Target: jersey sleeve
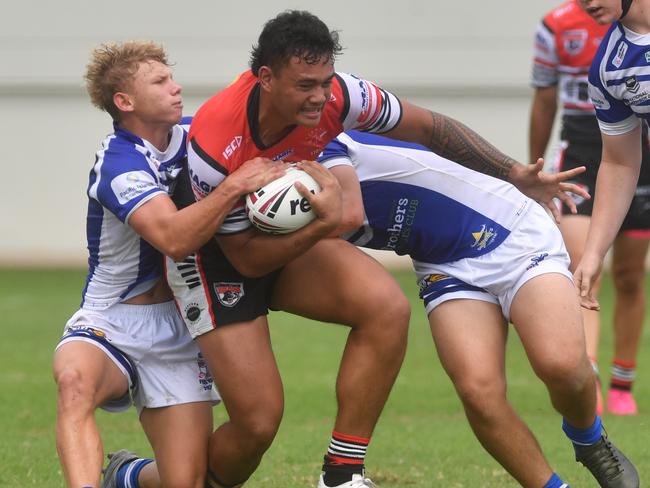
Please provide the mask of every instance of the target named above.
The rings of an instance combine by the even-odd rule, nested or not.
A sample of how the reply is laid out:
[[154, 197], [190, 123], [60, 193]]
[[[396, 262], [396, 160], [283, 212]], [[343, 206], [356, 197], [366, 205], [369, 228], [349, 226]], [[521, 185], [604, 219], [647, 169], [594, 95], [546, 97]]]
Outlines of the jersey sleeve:
[[538, 23], [535, 34], [533, 64], [531, 78], [531, 86], [535, 88], [542, 88], [557, 85], [559, 76], [557, 70], [559, 59], [555, 37], [555, 33], [545, 19]]
[[95, 182], [89, 189], [89, 196], [95, 199], [118, 218], [121, 222], [126, 223], [135, 210], [155, 196], [167, 193], [161, 187], [156, 175], [142, 154], [138, 153], [117, 152], [109, 150], [101, 154], [94, 168], [95, 176]]
[[366, 132], [383, 133], [390, 131], [399, 123], [402, 113], [402, 109], [399, 99], [393, 94], [371, 82], [346, 73], [337, 73], [337, 78], [342, 88], [346, 109], [342, 121], [344, 130], [354, 129]]
[[618, 99], [611, 93], [603, 79], [604, 66], [607, 62], [603, 55], [605, 46], [601, 46], [591, 65], [589, 73], [589, 96], [594, 107], [600, 128], [602, 133], [609, 135], [620, 135], [631, 131], [640, 125], [640, 121], [636, 116], [630, 107], [626, 105], [623, 101]]
[[342, 165], [353, 166], [349, 151], [348, 145], [344, 142], [340, 136], [333, 140], [327, 145], [318, 158], [318, 162], [328, 169]]

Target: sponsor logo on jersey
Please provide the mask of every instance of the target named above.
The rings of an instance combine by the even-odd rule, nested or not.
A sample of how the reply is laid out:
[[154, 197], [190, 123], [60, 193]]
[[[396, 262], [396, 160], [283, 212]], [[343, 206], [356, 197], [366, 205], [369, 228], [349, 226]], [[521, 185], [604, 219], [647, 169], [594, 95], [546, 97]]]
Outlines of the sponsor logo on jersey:
[[530, 259], [531, 263], [526, 268], [526, 270], [529, 270], [539, 265], [539, 263], [546, 259], [547, 258], [549, 254], [547, 253], [542, 253], [536, 256], [535, 256]]
[[243, 283], [223, 282], [218, 282], [213, 284], [214, 290], [220, 303], [227, 307], [232, 307], [236, 305], [245, 294], [244, 290]]
[[623, 42], [619, 46], [616, 52], [616, 55], [612, 61], [612, 63], [615, 67], [619, 68], [622, 64], [624, 58], [626, 54], [628, 48], [627, 44]]
[[472, 237], [474, 238], [474, 242], [470, 247], [475, 248], [478, 250], [483, 250], [493, 242], [497, 235], [497, 233], [492, 227], [488, 228], [484, 223], [481, 229], [477, 232], [472, 232]]
[[650, 63], [650, 51], [646, 52], [645, 53], [645, 59], [646, 63]]
[[223, 157], [227, 160], [232, 156], [237, 149], [241, 146], [242, 136], [239, 135], [234, 137], [232, 141], [228, 144], [222, 153]]
[[361, 89], [362, 106], [361, 107], [362, 113], [364, 113], [368, 110], [369, 104], [369, 91], [367, 85], [363, 80], [359, 80], [358, 84]]
[[111, 181], [111, 189], [121, 205], [123, 205], [147, 192], [157, 186], [154, 182], [152, 176], [145, 171], [131, 171], [133, 172], [124, 173], [117, 176]]
[[185, 317], [190, 323], [194, 323], [199, 320], [202, 311], [198, 303], [190, 303], [184, 308]]
[[605, 97], [605, 96], [600, 89], [590, 84], [588, 89], [588, 93], [592, 103], [596, 109], [604, 110], [608, 110], [611, 106], [609, 102]]
[[588, 35], [587, 30], [581, 29], [576, 30], [572, 30], [562, 33], [563, 43], [564, 47], [568, 54], [574, 56], [580, 53], [584, 49]]
[[294, 150], [293, 148], [290, 148], [273, 157], [272, 160], [276, 161], [279, 160], [283, 160], [285, 159], [292, 154], [293, 154]]
[[637, 93], [640, 87], [640, 85], [635, 75], [633, 75], [625, 79], [625, 86], [628, 91], [632, 93]]
[[191, 183], [192, 189], [194, 194], [197, 199], [202, 199], [213, 190], [213, 187], [199, 178], [198, 174], [193, 171], [191, 167], [189, 167], [189, 172]]
[[412, 224], [413, 225], [419, 202], [418, 200], [411, 200], [408, 198], [399, 198], [395, 203], [394, 212], [392, 218], [392, 225], [386, 229], [387, 235], [387, 240], [382, 249], [387, 250], [397, 250], [401, 247], [400, 244], [406, 242], [410, 236]]

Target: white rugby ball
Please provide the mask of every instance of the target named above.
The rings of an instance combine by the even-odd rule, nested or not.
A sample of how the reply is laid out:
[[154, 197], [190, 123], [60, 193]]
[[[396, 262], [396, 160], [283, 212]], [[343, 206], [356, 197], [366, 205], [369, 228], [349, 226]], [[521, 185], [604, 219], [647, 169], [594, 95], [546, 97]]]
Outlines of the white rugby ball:
[[262, 187], [258, 190], [246, 196], [246, 210], [248, 217], [255, 227], [265, 232], [275, 234], [284, 234], [296, 231], [310, 222], [316, 217], [307, 200], [296, 189], [293, 183], [300, 181], [311, 193], [317, 193], [321, 191], [320, 185], [305, 171], [290, 166], [284, 175]]

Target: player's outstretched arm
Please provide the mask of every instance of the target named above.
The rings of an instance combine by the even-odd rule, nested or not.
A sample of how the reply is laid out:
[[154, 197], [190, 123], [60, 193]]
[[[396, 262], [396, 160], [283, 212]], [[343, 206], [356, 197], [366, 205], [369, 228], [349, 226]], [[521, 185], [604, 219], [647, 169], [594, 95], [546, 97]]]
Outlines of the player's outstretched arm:
[[500, 151], [475, 132], [463, 124], [449, 117], [416, 106], [402, 101], [403, 115], [399, 125], [385, 135], [393, 138], [416, 142], [426, 146], [437, 154], [478, 172], [508, 181], [518, 188], [523, 193], [550, 209], [557, 221], [560, 213], [553, 202], [553, 198], [558, 198], [572, 207], [567, 191], [588, 197], [578, 186], [563, 182], [569, 178], [585, 170], [579, 168], [574, 172], [566, 172], [553, 175], [542, 172], [543, 161], [530, 165], [521, 164]]
[[198, 249], [214, 235], [235, 203], [243, 196], [284, 174], [285, 166], [265, 158], [256, 158], [247, 162], [229, 176], [213, 191], [201, 201], [179, 210], [166, 194], [161, 194], [153, 198], [136, 210], [130, 218], [129, 223], [136, 232], [162, 253], [176, 260], [180, 260]]

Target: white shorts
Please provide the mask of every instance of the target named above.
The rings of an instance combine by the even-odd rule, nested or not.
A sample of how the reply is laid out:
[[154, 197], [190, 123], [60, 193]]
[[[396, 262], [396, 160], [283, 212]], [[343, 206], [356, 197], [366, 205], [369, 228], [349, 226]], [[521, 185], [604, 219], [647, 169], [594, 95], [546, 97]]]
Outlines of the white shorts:
[[70, 341], [84, 341], [98, 347], [114, 362], [127, 378], [130, 391], [122, 398], [113, 400], [101, 407], [109, 411], [122, 411], [134, 404], [139, 413], [145, 408], [156, 408], [192, 402], [209, 401], [216, 405], [220, 399], [212, 378], [195, 342], [191, 338], [174, 304], [170, 302], [150, 305], [138, 305], [116, 304], [105, 310], [99, 311], [81, 309], [74, 314], [67, 323], [57, 348]]
[[572, 275], [569, 269], [570, 260], [560, 232], [553, 220], [540, 205], [535, 204], [530, 206], [501, 245], [492, 251], [479, 257], [462, 259], [444, 264], [434, 264], [413, 260], [420, 290], [420, 296], [424, 301], [427, 314], [443, 302], [454, 299], [473, 299], [486, 301], [500, 305], [505, 318], [509, 319], [512, 302], [520, 287], [533, 277], [549, 273], [560, 273], [572, 281]]

